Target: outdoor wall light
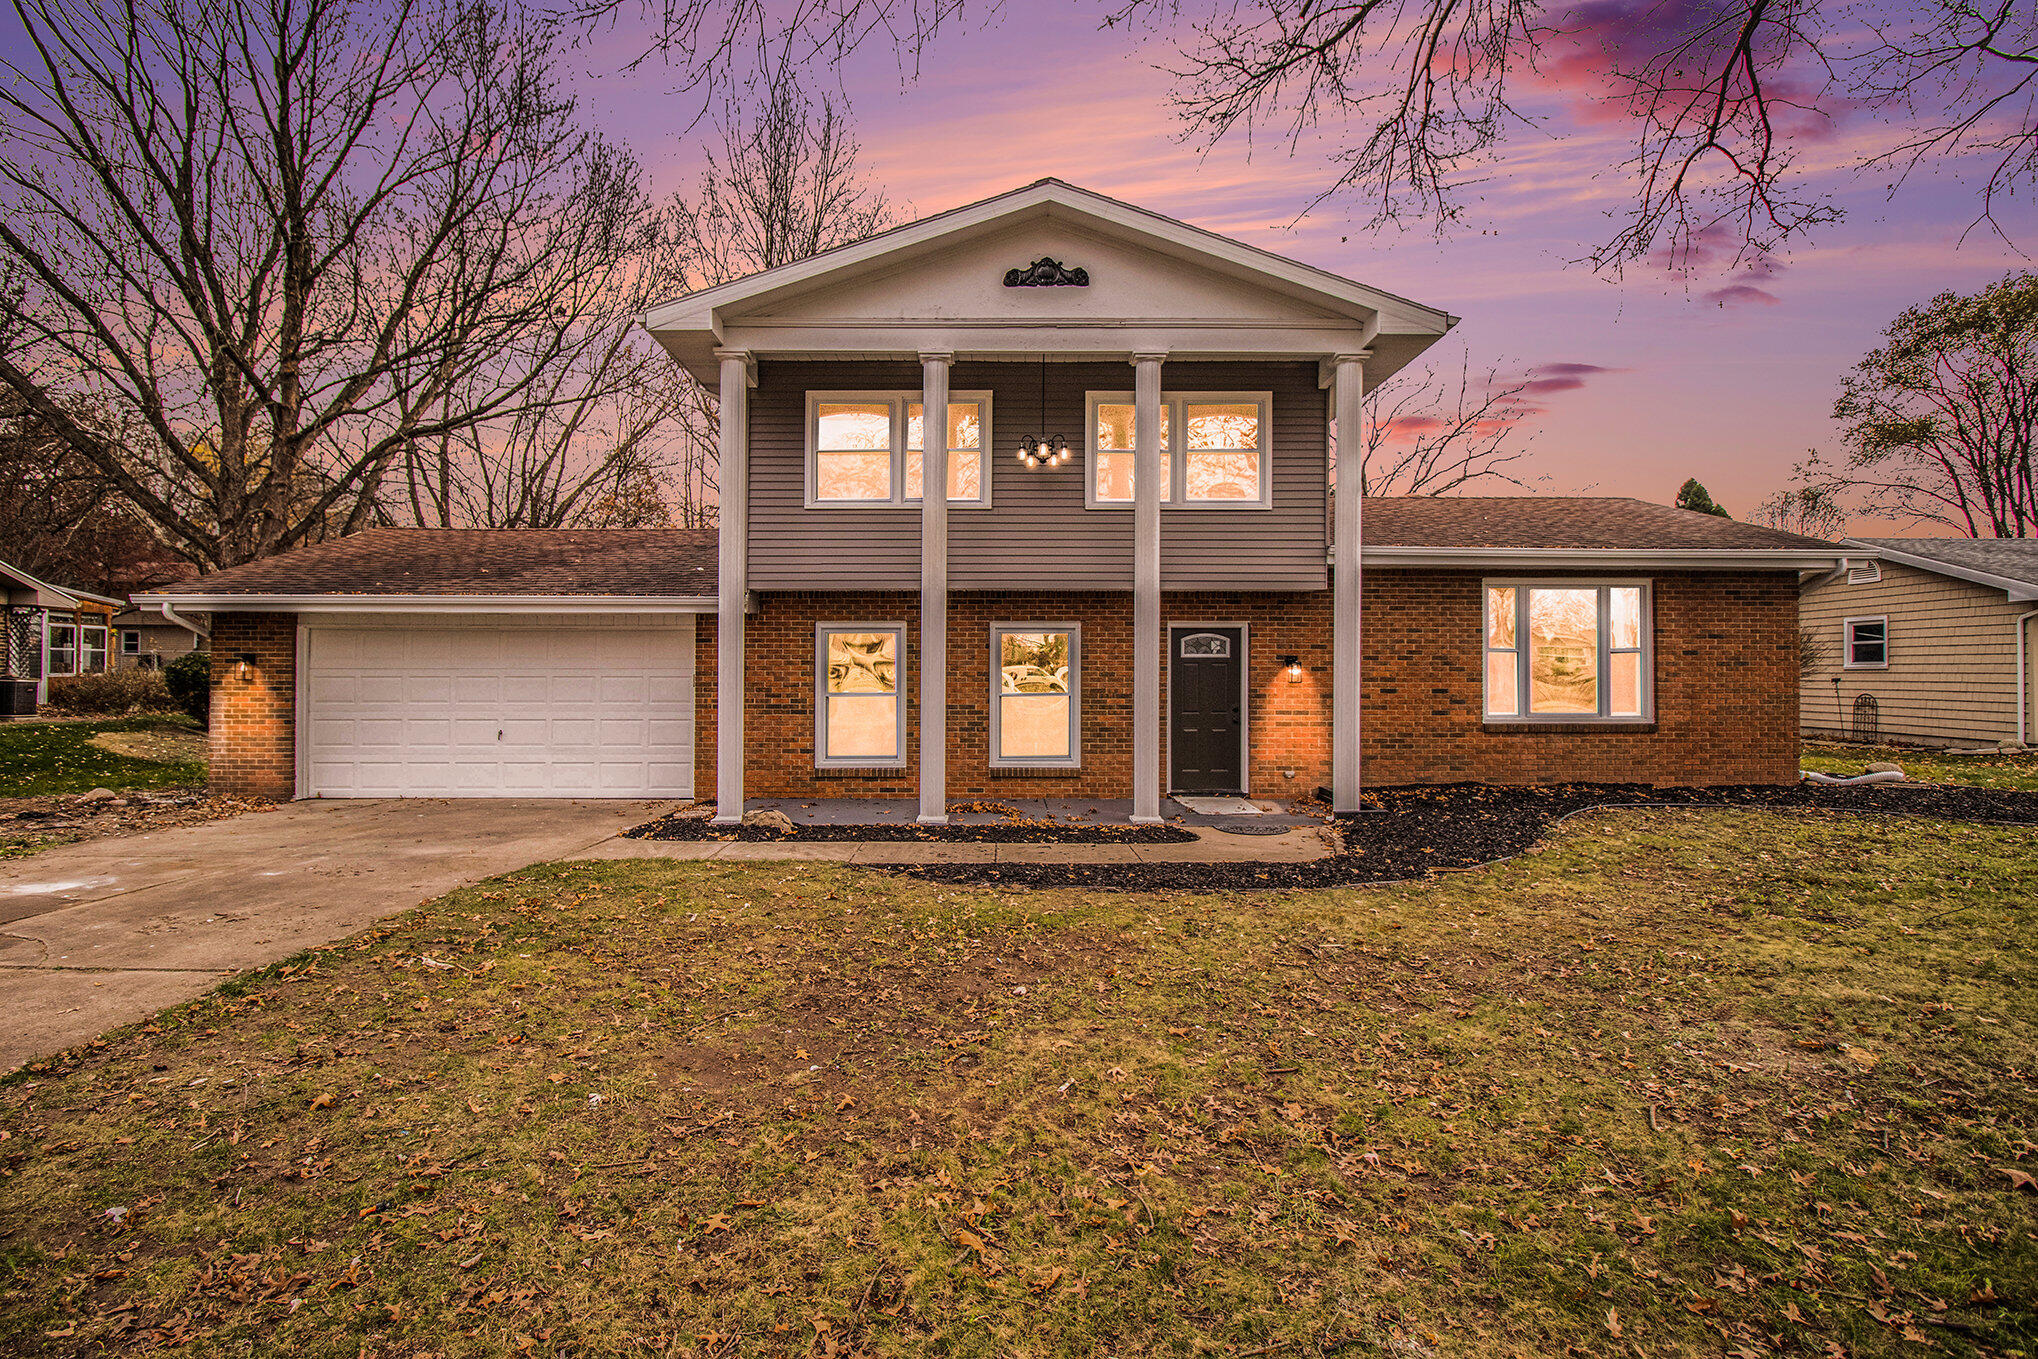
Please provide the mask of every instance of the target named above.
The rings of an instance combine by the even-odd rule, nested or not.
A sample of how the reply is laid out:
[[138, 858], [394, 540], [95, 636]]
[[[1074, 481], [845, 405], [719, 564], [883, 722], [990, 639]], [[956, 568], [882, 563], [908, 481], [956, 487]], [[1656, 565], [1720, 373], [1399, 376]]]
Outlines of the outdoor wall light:
[[247, 679], [259, 659], [255, 653], [244, 652], [237, 655], [236, 677], [243, 680]]
[[1298, 684], [1302, 682], [1303, 672], [1297, 655], [1287, 654], [1279, 657], [1285, 668], [1285, 673], [1290, 684]]

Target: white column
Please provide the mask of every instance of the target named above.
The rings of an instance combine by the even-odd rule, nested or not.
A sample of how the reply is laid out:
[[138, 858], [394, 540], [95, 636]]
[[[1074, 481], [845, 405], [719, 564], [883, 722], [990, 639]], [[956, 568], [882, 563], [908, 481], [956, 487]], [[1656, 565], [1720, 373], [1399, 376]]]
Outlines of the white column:
[[744, 801], [744, 709], [745, 691], [744, 632], [747, 585], [747, 393], [752, 381], [751, 356], [745, 351], [716, 350], [719, 361], [720, 448], [718, 482], [720, 501], [717, 636], [716, 824], [739, 823]]
[[1135, 372], [1133, 711], [1133, 823], [1159, 822], [1162, 777], [1160, 768], [1161, 612], [1161, 498], [1170, 472], [1161, 455], [1160, 425], [1162, 353], [1134, 354]]
[[1338, 450], [1334, 496], [1332, 565], [1333, 585], [1333, 744], [1332, 799], [1334, 812], [1359, 811], [1362, 791], [1362, 546], [1363, 372], [1367, 352], [1334, 355], [1334, 409]]
[[923, 352], [923, 468], [921, 514], [920, 679], [919, 724], [919, 824], [946, 825], [945, 752], [947, 614], [947, 525], [949, 368], [953, 355], [947, 352]]

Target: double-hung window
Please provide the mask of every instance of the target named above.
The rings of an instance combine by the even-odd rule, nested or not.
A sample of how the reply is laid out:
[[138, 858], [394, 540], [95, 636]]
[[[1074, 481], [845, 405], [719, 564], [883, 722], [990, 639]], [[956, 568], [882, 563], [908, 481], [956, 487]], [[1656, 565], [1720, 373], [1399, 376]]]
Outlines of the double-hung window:
[[1886, 616], [1845, 618], [1843, 625], [1844, 654], [1843, 669], [1886, 669], [1888, 664], [1888, 624]]
[[905, 764], [904, 660], [905, 624], [831, 624], [816, 625], [816, 725], [815, 762], [818, 767], [868, 767]]
[[78, 672], [77, 626], [72, 622], [60, 622], [53, 619], [48, 623], [46, 652], [47, 656], [46, 673], [52, 676], [72, 675]]
[[[1172, 508], [1209, 509], [1263, 509], [1271, 507], [1271, 393], [1163, 393], [1160, 406], [1161, 461], [1166, 480], [1161, 489], [1161, 503]], [[1133, 503], [1136, 409], [1131, 392], [1089, 394], [1086, 500], [1088, 508], [1129, 508]]]
[[[806, 504], [811, 508], [866, 508], [920, 504], [923, 492], [926, 421], [919, 392], [816, 392], [807, 393], [807, 443]], [[989, 465], [991, 401], [990, 392], [952, 392], [948, 412], [948, 498], [950, 505], [982, 507], [990, 505]]]
[[138, 656], [140, 652], [140, 633], [138, 629], [121, 629], [120, 634], [120, 651], [123, 656]]
[[103, 624], [82, 626], [83, 652], [82, 672], [87, 673], [103, 673], [107, 668], [107, 629]]
[[1652, 713], [1650, 589], [1646, 582], [1487, 581], [1484, 592], [1485, 715], [1490, 721], [1647, 721]]
[[1076, 767], [1080, 761], [1080, 628], [1074, 624], [998, 624], [992, 628], [991, 761], [993, 767], [1036, 766]]

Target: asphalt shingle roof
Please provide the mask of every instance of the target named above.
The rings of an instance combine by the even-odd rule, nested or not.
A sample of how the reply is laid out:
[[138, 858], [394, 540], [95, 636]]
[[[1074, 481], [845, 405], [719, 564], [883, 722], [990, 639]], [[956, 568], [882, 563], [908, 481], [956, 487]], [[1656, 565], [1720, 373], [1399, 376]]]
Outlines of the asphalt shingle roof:
[[1945, 563], [1949, 565], [2038, 586], [2038, 539], [1904, 538], [1857, 538], [1850, 541]]
[[1367, 497], [1363, 509], [1363, 537], [1367, 547], [1548, 548], [1623, 550], [1832, 550], [1834, 544], [1757, 525], [1628, 498], [1606, 497], [1414, 497]]
[[717, 588], [717, 535], [714, 529], [503, 529], [376, 528], [200, 577], [173, 588], [175, 592], [227, 595], [371, 595], [714, 596]]

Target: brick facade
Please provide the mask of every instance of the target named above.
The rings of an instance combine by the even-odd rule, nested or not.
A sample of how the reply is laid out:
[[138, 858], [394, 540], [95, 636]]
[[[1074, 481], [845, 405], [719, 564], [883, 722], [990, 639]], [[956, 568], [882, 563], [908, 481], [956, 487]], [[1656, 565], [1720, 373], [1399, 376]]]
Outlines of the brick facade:
[[[209, 789], [216, 794], [286, 801], [295, 795], [296, 614], [219, 612], [214, 615], [212, 634], [212, 682], [209, 727], [210, 766]], [[246, 675], [239, 674], [242, 655], [253, 656]]]
[[1369, 786], [1467, 781], [1505, 784], [1580, 781], [1693, 785], [1796, 782], [1799, 756], [1797, 593], [1795, 573], [1657, 573], [1653, 577], [1655, 721], [1645, 723], [1557, 727], [1487, 724], [1483, 717], [1481, 577], [1471, 572], [1368, 570], [1364, 588], [1364, 779]]
[[[1364, 776], [1368, 785], [1457, 782], [1637, 781], [1664, 784], [1789, 783], [1797, 778], [1796, 585], [1790, 573], [1664, 573], [1653, 576], [1655, 721], [1527, 727], [1483, 720], [1480, 575], [1469, 572], [1372, 570], [1365, 577]], [[951, 798], [1059, 796], [1125, 798], [1131, 794], [1131, 594], [1126, 593], [959, 592], [949, 599], [948, 792]], [[750, 796], [911, 798], [917, 796], [917, 597], [909, 592], [764, 592], [746, 623], [746, 793]], [[1163, 600], [1163, 626], [1172, 623], [1242, 623], [1248, 626], [1250, 787], [1257, 795], [1280, 797], [1311, 791], [1330, 780], [1330, 622], [1328, 593], [1226, 593], [1168, 593]], [[989, 767], [989, 636], [992, 623], [1073, 622], [1082, 625], [1082, 768], [1069, 771], [1005, 771]], [[907, 760], [904, 768], [848, 771], [814, 769], [814, 625], [903, 621], [907, 627]], [[712, 626], [702, 630], [698, 792], [712, 796], [714, 759]], [[1278, 659], [1298, 655], [1303, 681], [1291, 685]]]

